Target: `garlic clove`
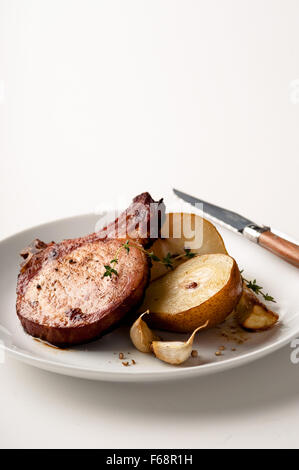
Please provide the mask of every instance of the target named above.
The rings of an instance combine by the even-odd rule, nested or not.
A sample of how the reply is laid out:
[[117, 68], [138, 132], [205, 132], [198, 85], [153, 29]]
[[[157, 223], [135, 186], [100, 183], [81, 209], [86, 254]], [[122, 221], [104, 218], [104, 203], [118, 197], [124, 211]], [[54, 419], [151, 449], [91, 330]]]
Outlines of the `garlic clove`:
[[208, 323], [208, 321], [196, 329], [194, 331], [190, 337], [186, 342], [176, 341], [158, 341], [154, 340], [152, 343], [151, 348], [157, 358], [163, 361], [174, 365], [178, 365], [186, 361], [191, 355], [194, 338], [196, 333], [200, 330], [206, 327]]
[[140, 351], [146, 353], [151, 353], [151, 345], [153, 341], [161, 339], [153, 333], [142, 318], [144, 315], [149, 313], [149, 309], [147, 311], [140, 315], [140, 317], [135, 321], [130, 330], [130, 334], [131, 340], [135, 347]]

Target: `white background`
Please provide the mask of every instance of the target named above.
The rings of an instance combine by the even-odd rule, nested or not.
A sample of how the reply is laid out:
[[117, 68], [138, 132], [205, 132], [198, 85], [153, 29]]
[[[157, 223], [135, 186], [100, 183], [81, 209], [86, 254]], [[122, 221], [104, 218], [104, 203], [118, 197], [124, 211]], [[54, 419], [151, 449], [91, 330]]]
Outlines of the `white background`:
[[[168, 194], [173, 186], [235, 210], [262, 223], [270, 225], [299, 238], [298, 204], [299, 138], [299, 58], [299, 3], [295, 0], [202, 0], [160, 1], [124, 0], [0, 0], [0, 238], [33, 225], [65, 216], [94, 211], [99, 204], [148, 190], [156, 197]], [[290, 363], [288, 347], [254, 364], [219, 375], [176, 384], [122, 385], [82, 381], [51, 374], [8, 360], [0, 368], [1, 393], [0, 410], [0, 447], [7, 447], [211, 447], [298, 447], [299, 389], [299, 369]]]

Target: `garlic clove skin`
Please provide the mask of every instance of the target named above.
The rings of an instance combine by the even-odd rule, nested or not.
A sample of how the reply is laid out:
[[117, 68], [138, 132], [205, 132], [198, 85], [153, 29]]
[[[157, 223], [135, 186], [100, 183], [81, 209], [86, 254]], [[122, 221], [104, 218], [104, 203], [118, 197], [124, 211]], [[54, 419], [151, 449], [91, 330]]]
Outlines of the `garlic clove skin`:
[[208, 321], [203, 325], [194, 330], [194, 331], [190, 337], [186, 342], [176, 341], [169, 341], [165, 342], [161, 341], [153, 341], [151, 347], [152, 350], [157, 358], [163, 361], [173, 365], [177, 365], [181, 364], [187, 360], [191, 355], [194, 338], [196, 333], [201, 329], [206, 328]]
[[159, 337], [153, 333], [142, 318], [144, 315], [149, 313], [149, 310], [147, 310], [135, 321], [130, 330], [130, 337], [132, 342], [136, 348], [140, 351], [144, 353], [149, 353], [152, 351], [151, 346], [152, 342], [159, 339]]
[[183, 342], [172, 341], [168, 342], [157, 341], [153, 341], [152, 346], [152, 350], [156, 357], [161, 360], [170, 364], [174, 365], [178, 365], [186, 361], [191, 355], [192, 347]]

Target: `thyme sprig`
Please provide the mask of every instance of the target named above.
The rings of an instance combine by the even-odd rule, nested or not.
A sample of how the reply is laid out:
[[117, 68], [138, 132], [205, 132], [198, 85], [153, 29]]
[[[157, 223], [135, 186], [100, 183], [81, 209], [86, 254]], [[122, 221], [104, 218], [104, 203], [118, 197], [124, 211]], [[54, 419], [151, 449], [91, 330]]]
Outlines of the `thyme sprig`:
[[113, 274], [117, 276], [118, 276], [118, 272], [117, 271], [116, 266], [118, 263], [118, 257], [120, 252], [122, 248], [125, 248], [127, 250], [128, 254], [130, 249], [126, 244], [122, 244], [118, 249], [115, 254], [113, 258], [108, 265], [104, 265], [105, 271], [102, 277], [102, 278], [107, 277], [108, 277], [112, 278]]
[[104, 266], [105, 270], [102, 278], [107, 277], [112, 278], [113, 275], [118, 276], [118, 272], [116, 266], [119, 261], [119, 254], [122, 249], [126, 249], [128, 255], [130, 251], [130, 246], [134, 246], [141, 251], [147, 255], [152, 261], [157, 262], [162, 264], [166, 267], [170, 269], [174, 269], [174, 261], [175, 261], [184, 257], [190, 259], [197, 255], [196, 253], [192, 253], [190, 249], [184, 249], [184, 253], [179, 255], [173, 254], [169, 252], [163, 258], [159, 258], [153, 251], [148, 251], [144, 249], [140, 244], [135, 243], [131, 240], [127, 240], [125, 243], [121, 244], [110, 263]]
[[[263, 297], [265, 301], [273, 302], [276, 303], [275, 299], [267, 293], [265, 294], [263, 291], [263, 287], [258, 285], [256, 279], [255, 279], [252, 281], [247, 280], [247, 279], [242, 276], [242, 277], [243, 280], [248, 288], [252, 290], [255, 293], [262, 296]], [[242, 275], [243, 271], [243, 270], [240, 271], [241, 275]]]
[[191, 249], [184, 249], [185, 253], [185, 256], [190, 259], [196, 256], [196, 253], [191, 252]]

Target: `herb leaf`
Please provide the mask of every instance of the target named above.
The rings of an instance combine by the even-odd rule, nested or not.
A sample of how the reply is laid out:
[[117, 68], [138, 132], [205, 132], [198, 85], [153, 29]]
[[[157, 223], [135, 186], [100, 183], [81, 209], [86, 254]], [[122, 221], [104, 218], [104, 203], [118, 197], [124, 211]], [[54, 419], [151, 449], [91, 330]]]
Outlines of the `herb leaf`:
[[122, 245], [123, 247], [127, 252], [128, 255], [130, 251], [129, 242], [129, 240], [127, 240], [126, 243], [125, 243]]
[[262, 292], [263, 297], [265, 301], [268, 301], [276, 303], [276, 302], [273, 297], [268, 294], [269, 293], [263, 294]]
[[196, 253], [192, 253], [191, 250], [192, 249], [187, 249], [189, 248], [185, 249], [184, 248], [185, 253], [185, 257], [189, 259], [190, 259], [196, 256]]
[[172, 254], [168, 252], [166, 256], [162, 259], [163, 264], [168, 268], [174, 269], [173, 268], [173, 260], [172, 262], [173, 255], [170, 255]]
[[256, 279], [252, 280], [254, 281], [249, 281], [247, 285], [248, 289], [249, 288], [254, 292], [258, 294], [260, 294], [262, 289], [262, 286], [260, 286], [256, 283]]
[[149, 252], [147, 252], [147, 255], [154, 261], [159, 262], [160, 260], [160, 258], [155, 255], [153, 251]]
[[102, 277], [102, 278], [107, 277], [113, 278], [112, 277], [112, 276], [114, 273], [117, 277], [118, 275], [118, 274], [117, 270], [111, 267], [111, 265], [104, 265], [105, 269], [105, 271]]

